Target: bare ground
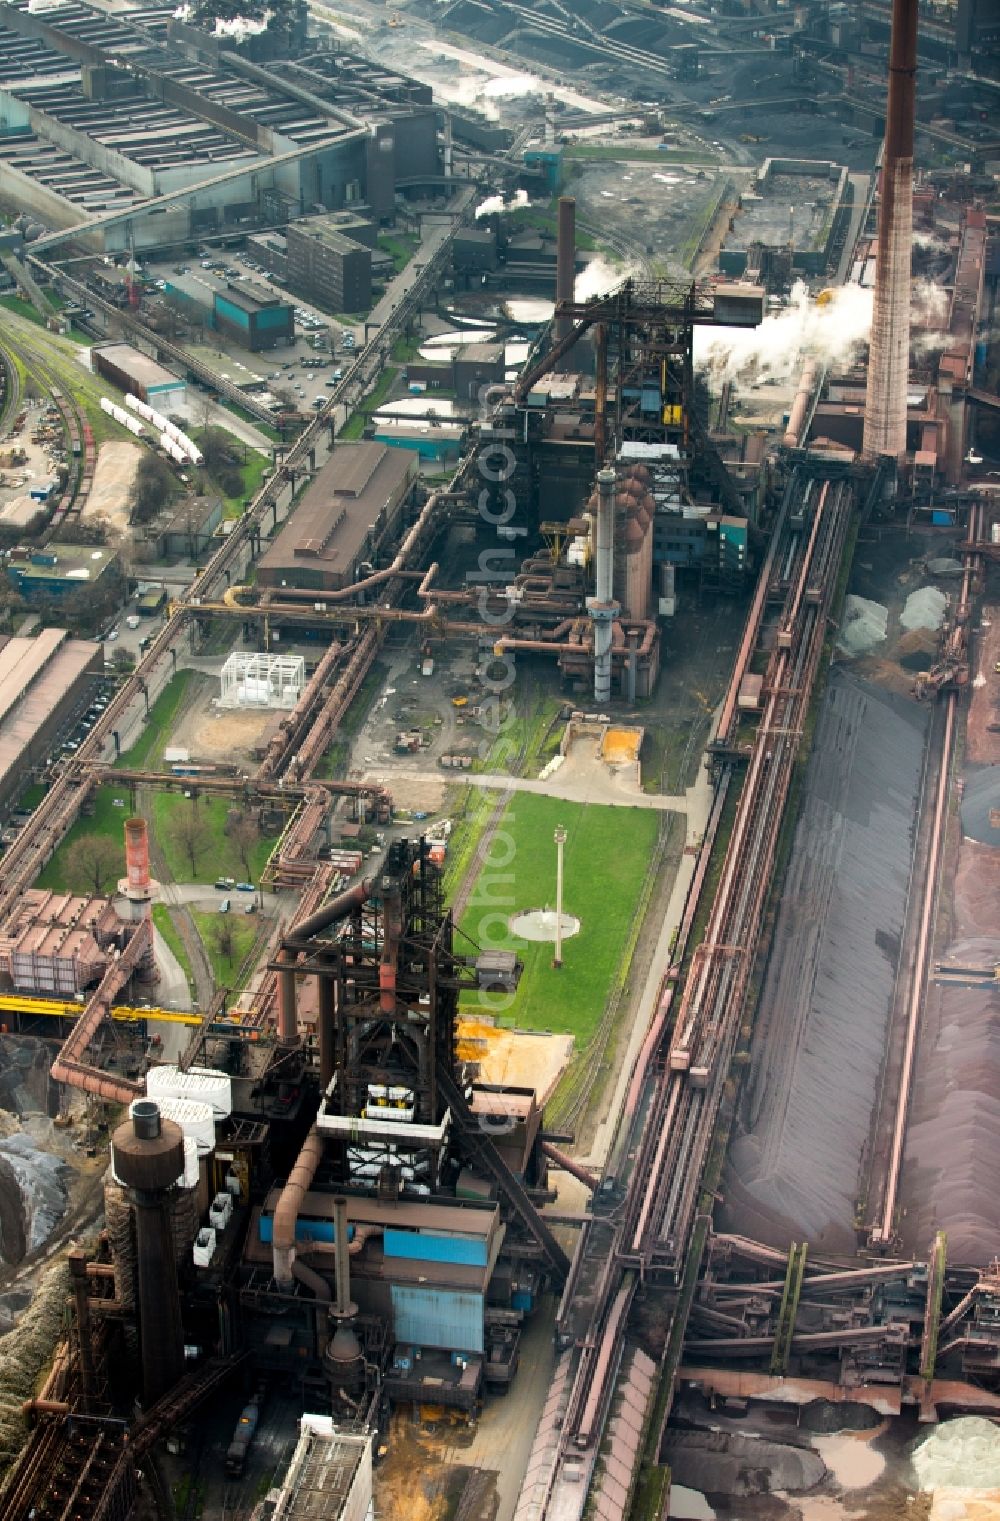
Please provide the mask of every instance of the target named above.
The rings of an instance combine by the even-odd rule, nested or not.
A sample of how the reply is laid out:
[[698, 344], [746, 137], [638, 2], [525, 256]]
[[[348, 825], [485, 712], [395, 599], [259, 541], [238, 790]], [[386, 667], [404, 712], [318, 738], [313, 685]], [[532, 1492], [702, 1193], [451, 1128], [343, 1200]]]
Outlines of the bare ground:
[[100, 518], [106, 520], [113, 535], [122, 538], [128, 530], [130, 510], [130, 496], [139, 462], [143, 452], [139, 445], [124, 441], [109, 441], [102, 444], [98, 452], [93, 483], [82, 509], [82, 519], [88, 523]]
[[272, 710], [236, 711], [214, 710], [211, 705], [218, 692], [217, 683], [209, 678], [200, 685], [196, 696], [181, 714], [171, 736], [171, 743], [189, 750], [194, 758], [208, 762], [225, 760], [253, 764], [253, 748], [275, 715]]

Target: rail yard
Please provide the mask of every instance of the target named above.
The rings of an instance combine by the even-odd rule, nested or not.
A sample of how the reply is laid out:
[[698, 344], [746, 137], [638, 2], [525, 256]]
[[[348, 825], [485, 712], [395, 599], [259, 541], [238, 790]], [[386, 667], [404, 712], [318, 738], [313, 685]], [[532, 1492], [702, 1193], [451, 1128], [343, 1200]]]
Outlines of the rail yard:
[[1000, 1493], [1000, 1213], [996, 1193], [1000, 714], [996, 115], [1000, 36], [983, 4], [763, 7], [372, 4], [169, 8], [67, 1], [0, 12], [0, 1513], [1, 1521], [298, 1521], [555, 1521], [719, 1517], [766, 1521], [986, 1515]]

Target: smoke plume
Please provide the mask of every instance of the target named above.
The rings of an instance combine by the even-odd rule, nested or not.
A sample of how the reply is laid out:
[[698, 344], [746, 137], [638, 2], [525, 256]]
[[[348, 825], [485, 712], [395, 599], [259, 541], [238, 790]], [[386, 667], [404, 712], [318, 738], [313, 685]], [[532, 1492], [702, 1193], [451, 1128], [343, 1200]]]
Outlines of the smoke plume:
[[849, 366], [861, 346], [867, 342], [871, 326], [873, 291], [852, 284], [824, 292], [822, 301], [813, 300], [804, 282], [799, 281], [793, 286], [787, 307], [766, 316], [760, 326], [755, 329], [696, 327], [694, 350], [695, 368], [708, 372], [716, 386], [751, 370], [766, 379], [789, 380], [798, 373], [803, 356], [814, 356], [833, 366]]
[[477, 219], [491, 214], [518, 209], [529, 205], [529, 197], [526, 191], [518, 189], [510, 201], [505, 202], [503, 196], [499, 194], [487, 198], [476, 207], [474, 215]]

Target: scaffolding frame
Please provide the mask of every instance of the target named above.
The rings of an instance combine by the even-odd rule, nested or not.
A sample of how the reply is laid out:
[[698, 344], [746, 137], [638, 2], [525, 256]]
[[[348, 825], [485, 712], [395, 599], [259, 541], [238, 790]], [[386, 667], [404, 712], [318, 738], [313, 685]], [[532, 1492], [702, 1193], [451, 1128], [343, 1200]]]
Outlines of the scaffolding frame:
[[302, 656], [264, 652], [236, 651], [228, 657], [220, 674], [220, 691], [219, 706], [225, 709], [294, 709], [305, 685], [305, 662]]

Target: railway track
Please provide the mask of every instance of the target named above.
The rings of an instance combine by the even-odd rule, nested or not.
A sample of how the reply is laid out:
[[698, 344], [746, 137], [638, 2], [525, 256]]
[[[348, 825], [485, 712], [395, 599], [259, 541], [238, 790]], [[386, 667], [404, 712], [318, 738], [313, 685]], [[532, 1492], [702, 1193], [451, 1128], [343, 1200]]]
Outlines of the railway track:
[[[9, 336], [6, 341], [12, 351], [18, 354], [31, 374], [47, 392], [59, 412], [66, 438], [68, 478], [54, 506], [51, 520], [41, 541], [47, 544], [64, 527], [67, 517], [81, 512], [92, 484], [96, 465], [96, 447], [92, 430], [84, 412], [68, 392], [58, 372], [48, 361], [45, 352], [21, 334], [16, 339]], [[20, 397], [18, 368], [10, 359], [9, 372], [14, 381], [15, 407]]]
[[580, 1518], [590, 1493], [603, 1513], [627, 1514], [643, 1444], [634, 1451], [628, 1485], [597, 1462], [609, 1416], [618, 1399], [628, 1399], [633, 1430], [641, 1409], [643, 1436], [655, 1452], [657, 1432], [669, 1411], [672, 1366], [662, 1361], [655, 1378], [637, 1375], [637, 1344], [630, 1326], [637, 1298], [652, 1283], [665, 1290], [658, 1312], [669, 1328], [667, 1347], [676, 1342], [686, 1318], [682, 1286], [690, 1276], [700, 1190], [744, 1016], [784, 810], [826, 629], [826, 618], [854, 505], [852, 484], [844, 479], [812, 484], [799, 476], [796, 487], [803, 501], [786, 494], [761, 577], [717, 737], [723, 757], [710, 832], [718, 832], [739, 760], [735, 744], [739, 680], [759, 639], [769, 604], [778, 607], [759, 723], [735, 806], [720, 878], [702, 934], [688, 956], [708, 859], [703, 849], [671, 968], [667, 969], [604, 1182], [613, 1201], [608, 1214], [584, 1234], [557, 1321], [557, 1334], [571, 1355], [560, 1421], [539, 1438], [517, 1511], [518, 1521]]

